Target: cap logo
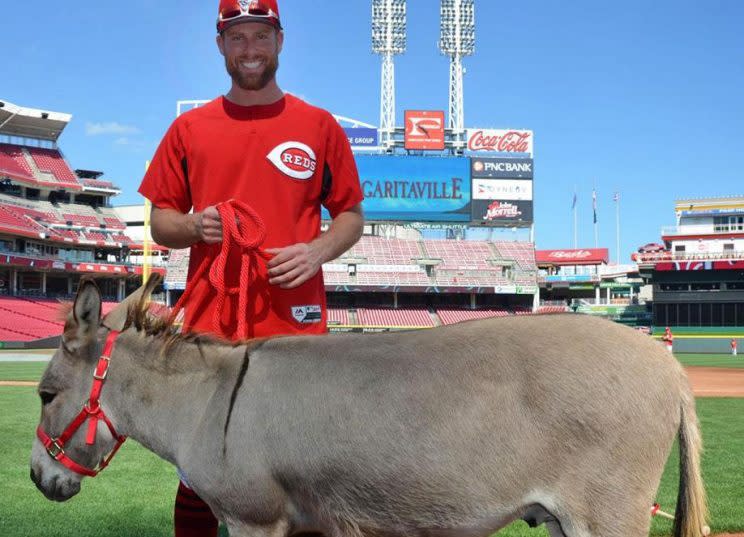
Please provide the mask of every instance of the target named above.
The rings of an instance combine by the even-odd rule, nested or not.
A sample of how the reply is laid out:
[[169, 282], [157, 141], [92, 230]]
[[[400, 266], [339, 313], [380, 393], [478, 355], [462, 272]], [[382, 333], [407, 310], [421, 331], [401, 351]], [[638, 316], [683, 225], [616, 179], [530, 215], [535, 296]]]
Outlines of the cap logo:
[[315, 154], [312, 148], [300, 142], [292, 141], [288, 141], [277, 146], [266, 156], [277, 169], [286, 175], [295, 179], [306, 180], [312, 177], [316, 169], [317, 164]]
[[239, 0], [239, 3], [241, 8], [244, 12], [248, 11], [252, 0]]

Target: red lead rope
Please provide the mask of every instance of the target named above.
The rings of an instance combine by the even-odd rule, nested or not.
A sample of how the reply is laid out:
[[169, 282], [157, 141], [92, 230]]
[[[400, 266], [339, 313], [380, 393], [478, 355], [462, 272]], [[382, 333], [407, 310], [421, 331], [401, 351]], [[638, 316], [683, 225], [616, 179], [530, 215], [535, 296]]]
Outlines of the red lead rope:
[[[101, 407], [99, 398], [105, 381], [115, 340], [120, 332], [112, 330], [108, 335], [102, 352], [93, 375], [94, 379], [89, 398], [79, 413], [58, 438], [50, 437], [42, 428], [40, 424], [37, 428], [37, 436], [44, 446], [51, 457], [76, 473], [93, 477], [106, 467], [127, 437], [117, 433], [113, 425]], [[64, 448], [67, 443], [86, 420], [90, 420], [88, 426], [86, 437], [86, 444], [91, 445], [95, 444], [98, 421], [102, 419], [117, 442], [113, 449], [97, 469], [93, 469], [85, 467], [71, 459], [65, 452]]]
[[[257, 213], [246, 203], [236, 200], [230, 200], [216, 206], [221, 218], [223, 233], [223, 238], [220, 251], [216, 258], [205, 257], [191, 279], [185, 291], [174, 307], [171, 313], [172, 321], [187, 302], [199, 280], [210, 265], [208, 280], [217, 293], [212, 322], [214, 332], [218, 334], [222, 332], [220, 322], [226, 298], [238, 294], [237, 337], [242, 340], [248, 338], [248, 321], [246, 315], [248, 308], [248, 292], [251, 276], [256, 270], [256, 254], [267, 260], [272, 257], [260, 247], [266, 237], [265, 224]], [[234, 244], [241, 249], [241, 261], [238, 287], [227, 287], [225, 280], [228, 256]]]

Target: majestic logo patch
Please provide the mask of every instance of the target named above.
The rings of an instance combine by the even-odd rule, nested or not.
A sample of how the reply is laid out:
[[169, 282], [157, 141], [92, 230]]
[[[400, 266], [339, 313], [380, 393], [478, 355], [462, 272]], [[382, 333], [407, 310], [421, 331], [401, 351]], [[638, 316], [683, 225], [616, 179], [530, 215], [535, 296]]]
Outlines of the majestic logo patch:
[[294, 141], [289, 141], [281, 144], [274, 148], [266, 157], [284, 174], [295, 179], [306, 180], [312, 177], [316, 169], [316, 157], [314, 151], [308, 146], [302, 143]]
[[313, 323], [317, 323], [322, 320], [321, 309], [321, 305], [304, 305], [302, 306], [292, 306], [291, 309], [293, 318], [298, 322], [304, 324]]

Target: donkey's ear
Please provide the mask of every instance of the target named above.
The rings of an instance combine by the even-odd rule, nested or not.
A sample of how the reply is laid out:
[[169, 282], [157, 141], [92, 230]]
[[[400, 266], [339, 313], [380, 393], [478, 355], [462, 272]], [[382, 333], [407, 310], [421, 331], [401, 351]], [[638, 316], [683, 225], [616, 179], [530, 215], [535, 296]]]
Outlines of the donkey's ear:
[[161, 282], [161, 276], [156, 273], [152, 273], [146, 283], [128, 296], [112, 310], [106, 316], [103, 321], [104, 325], [113, 330], [122, 331], [126, 325], [129, 314], [129, 308], [138, 305], [142, 307], [143, 303], [148, 301], [153, 289]]
[[88, 341], [95, 336], [100, 324], [101, 316], [101, 297], [99, 289], [92, 279], [84, 277], [80, 281], [72, 310], [65, 328], [64, 340], [69, 347], [75, 342], [83, 343]]

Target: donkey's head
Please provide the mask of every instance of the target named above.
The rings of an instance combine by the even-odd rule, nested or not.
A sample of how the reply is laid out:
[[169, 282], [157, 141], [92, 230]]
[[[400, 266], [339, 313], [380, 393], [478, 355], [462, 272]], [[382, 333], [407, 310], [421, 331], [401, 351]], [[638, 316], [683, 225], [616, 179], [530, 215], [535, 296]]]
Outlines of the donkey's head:
[[121, 303], [105, 317], [101, 319], [101, 295], [92, 279], [82, 278], [73, 306], [67, 318], [60, 346], [53, 356], [40, 381], [38, 390], [42, 406], [41, 418], [32, 450], [31, 465], [31, 478], [48, 499], [64, 501], [78, 493], [83, 475], [94, 475], [107, 456], [121, 441], [105, 414], [106, 388], [102, 394], [103, 406], [99, 405], [96, 397], [91, 398], [94, 382], [102, 384], [108, 360], [101, 360], [104, 342], [124, 328], [130, 304], [146, 298], [160, 279], [152, 278], [141, 288]]

